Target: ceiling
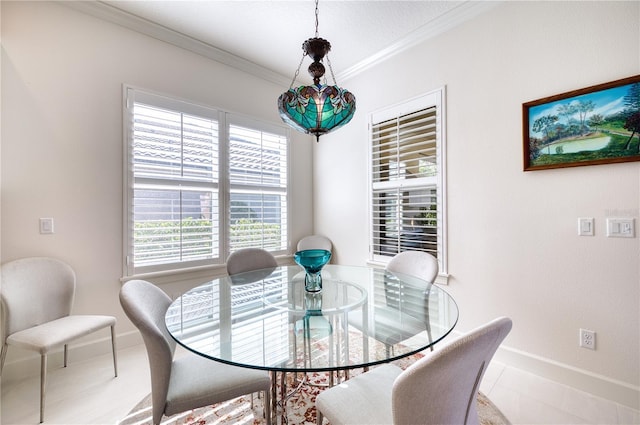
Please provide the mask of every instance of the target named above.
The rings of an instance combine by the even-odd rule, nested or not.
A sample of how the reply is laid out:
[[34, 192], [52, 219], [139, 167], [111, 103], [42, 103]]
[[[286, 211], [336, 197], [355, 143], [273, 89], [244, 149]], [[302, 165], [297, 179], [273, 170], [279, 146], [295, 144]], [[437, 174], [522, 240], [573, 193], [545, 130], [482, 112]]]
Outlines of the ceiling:
[[[120, 0], [114, 1], [69, 2], [71, 6], [147, 34], [215, 58], [244, 70], [257, 73], [273, 81], [290, 83], [303, 56], [302, 44], [306, 39], [315, 37], [315, 3], [311, 0], [263, 1], [202, 1], [179, 0], [167, 1], [145, 0]], [[496, 3], [487, 1], [388, 1], [323, 0], [318, 5], [318, 35], [331, 43], [332, 48], [328, 57], [337, 80], [347, 78], [365, 70], [370, 65], [473, 17]], [[299, 81], [308, 82], [307, 68], [312, 60], [305, 58], [300, 71]], [[332, 81], [328, 68], [327, 75]]]

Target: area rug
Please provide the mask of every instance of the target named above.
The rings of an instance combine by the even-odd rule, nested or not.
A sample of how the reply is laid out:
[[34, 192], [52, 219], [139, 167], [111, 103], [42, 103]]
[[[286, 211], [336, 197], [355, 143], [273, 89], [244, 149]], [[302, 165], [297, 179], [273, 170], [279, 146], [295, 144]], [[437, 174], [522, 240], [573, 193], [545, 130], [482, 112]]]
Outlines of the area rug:
[[[251, 397], [248, 395], [225, 402], [189, 411], [169, 417], [163, 417], [161, 425], [264, 425], [262, 401], [255, 396], [253, 410], [251, 406]], [[286, 404], [288, 423], [292, 425], [314, 425], [316, 420], [315, 407], [315, 399], [328, 380], [327, 373], [307, 373], [307, 383], [289, 397]], [[510, 425], [509, 421], [503, 415], [484, 394], [479, 393], [477, 399], [479, 416], [481, 425]], [[117, 425], [151, 425], [151, 398], [149, 394], [132, 409], [126, 417], [118, 422]], [[405, 368], [422, 355], [418, 354], [396, 362], [400, 367]], [[287, 374], [288, 388], [292, 388], [294, 384], [294, 374]], [[350, 372], [351, 377], [361, 373], [362, 369], [357, 369]], [[323, 424], [328, 425], [326, 418]]]

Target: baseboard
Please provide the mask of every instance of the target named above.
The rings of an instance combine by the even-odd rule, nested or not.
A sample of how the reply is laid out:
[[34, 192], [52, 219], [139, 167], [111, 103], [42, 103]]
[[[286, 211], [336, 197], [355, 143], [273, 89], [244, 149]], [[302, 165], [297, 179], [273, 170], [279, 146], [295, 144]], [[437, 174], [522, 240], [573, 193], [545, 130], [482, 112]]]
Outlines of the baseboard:
[[640, 411], [640, 387], [591, 372], [526, 352], [508, 347], [501, 346], [494, 356], [495, 360], [506, 365], [534, 374], [538, 376], [608, 400]]
[[[40, 356], [37, 352], [25, 350], [10, 346], [8, 352], [1, 379], [3, 384], [9, 384], [9, 383], [40, 375]], [[82, 342], [69, 344], [68, 352], [69, 358], [69, 366], [73, 364], [92, 359], [98, 356], [111, 356], [111, 339], [109, 335], [103, 338], [82, 343]], [[130, 332], [116, 336], [116, 349], [119, 350], [142, 344], [143, 342], [140, 334], [136, 329]], [[53, 351], [48, 354], [48, 369], [59, 367], [63, 364], [63, 348], [62, 347]]]

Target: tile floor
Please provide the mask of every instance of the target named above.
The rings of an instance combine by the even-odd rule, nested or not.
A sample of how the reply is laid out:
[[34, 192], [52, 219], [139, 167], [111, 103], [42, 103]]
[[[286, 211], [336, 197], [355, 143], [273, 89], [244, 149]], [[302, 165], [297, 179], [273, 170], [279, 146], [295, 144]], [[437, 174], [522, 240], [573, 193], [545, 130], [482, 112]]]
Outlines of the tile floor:
[[600, 424], [605, 425], [622, 424], [626, 425], [640, 424], [640, 412], [582, 391], [576, 390], [530, 373], [495, 362], [492, 362], [486, 373], [481, 384], [481, 389], [514, 425], [521, 424]]
[[[150, 386], [145, 348], [141, 345], [119, 350], [118, 355], [119, 377], [114, 378], [111, 357], [107, 355], [87, 361], [69, 365], [67, 369], [60, 368], [52, 370], [49, 374], [45, 419], [45, 424], [84, 425], [114, 424], [148, 393]], [[514, 425], [527, 424], [640, 424], [640, 413], [597, 397], [555, 383], [537, 376], [493, 362], [485, 375], [481, 389], [502, 411]], [[0, 404], [0, 423], [4, 425], [22, 424], [38, 424], [38, 407], [39, 377], [33, 377], [19, 381], [2, 384]]]

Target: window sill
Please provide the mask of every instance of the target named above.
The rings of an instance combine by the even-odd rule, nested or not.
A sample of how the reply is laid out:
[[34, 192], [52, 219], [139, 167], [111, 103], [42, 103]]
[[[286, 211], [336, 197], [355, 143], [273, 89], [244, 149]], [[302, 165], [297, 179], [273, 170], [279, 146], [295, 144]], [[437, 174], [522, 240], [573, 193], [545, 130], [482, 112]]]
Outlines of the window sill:
[[129, 276], [124, 276], [119, 280], [123, 283], [127, 281], [139, 279], [153, 281], [153, 283], [160, 284], [172, 283], [178, 281], [188, 280], [202, 278], [207, 278], [211, 279], [222, 276], [227, 274], [225, 264], [216, 264], [216, 265], [187, 268], [161, 271], [137, 274]]
[[[139, 279], [152, 281], [157, 284], [163, 284], [174, 283], [178, 281], [201, 279], [209, 280], [227, 275], [226, 264], [218, 264], [187, 268], [168, 270], [137, 274], [129, 276], [124, 276], [119, 279], [123, 283], [127, 281]], [[292, 263], [292, 255], [275, 256], [279, 265]]]

